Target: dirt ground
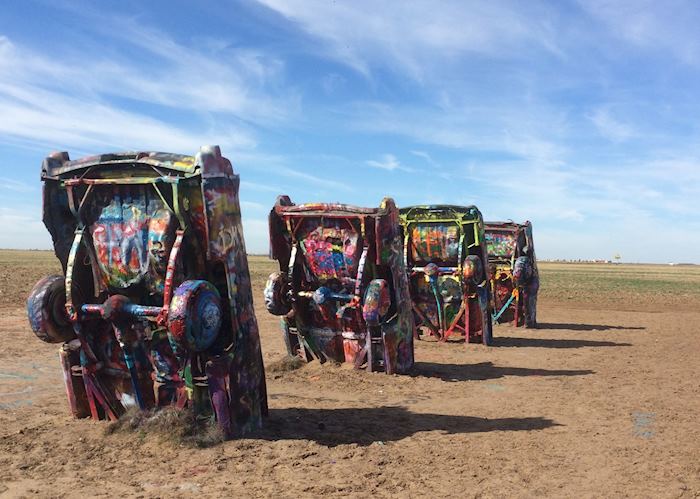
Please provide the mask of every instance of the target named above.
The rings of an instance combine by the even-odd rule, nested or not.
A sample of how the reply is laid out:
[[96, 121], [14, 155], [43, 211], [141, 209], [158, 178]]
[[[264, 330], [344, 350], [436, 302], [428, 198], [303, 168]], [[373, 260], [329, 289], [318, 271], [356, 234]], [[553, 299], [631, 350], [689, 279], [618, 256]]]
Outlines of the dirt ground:
[[[700, 273], [697, 268], [680, 269], [657, 266], [543, 266], [538, 331], [496, 326], [494, 347], [421, 341], [416, 343], [416, 368], [411, 376], [390, 376], [314, 364], [286, 373], [268, 372], [270, 416], [262, 433], [202, 450], [179, 445], [151, 434], [106, 433], [107, 423], [69, 418], [57, 356], [57, 346], [37, 341], [29, 329], [21, 302], [35, 281], [57, 267], [47, 253], [0, 252], [0, 495], [40, 497], [117, 496], [158, 497], [297, 497], [301, 496], [406, 497], [700, 497]], [[277, 320], [262, 309], [261, 289], [272, 264], [261, 258], [251, 259], [265, 362], [267, 366], [284, 355]]]

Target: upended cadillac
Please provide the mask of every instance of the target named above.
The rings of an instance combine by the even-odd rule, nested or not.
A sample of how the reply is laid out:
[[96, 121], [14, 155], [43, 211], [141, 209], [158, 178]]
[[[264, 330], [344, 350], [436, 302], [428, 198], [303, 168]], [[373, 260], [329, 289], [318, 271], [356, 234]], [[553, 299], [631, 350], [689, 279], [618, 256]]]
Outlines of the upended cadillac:
[[68, 399], [73, 416], [115, 420], [129, 407], [191, 406], [199, 420], [215, 419], [227, 437], [241, 435], [261, 426], [267, 407], [265, 378], [241, 223], [238, 194], [239, 178], [217, 146], [204, 146], [194, 157], [160, 152], [135, 152], [99, 155], [71, 161], [67, 153], [53, 153], [42, 163], [43, 221], [53, 239], [55, 253], [63, 268], [63, 274], [46, 277], [34, 286], [26, 307], [33, 332], [44, 341], [61, 344], [60, 357]]

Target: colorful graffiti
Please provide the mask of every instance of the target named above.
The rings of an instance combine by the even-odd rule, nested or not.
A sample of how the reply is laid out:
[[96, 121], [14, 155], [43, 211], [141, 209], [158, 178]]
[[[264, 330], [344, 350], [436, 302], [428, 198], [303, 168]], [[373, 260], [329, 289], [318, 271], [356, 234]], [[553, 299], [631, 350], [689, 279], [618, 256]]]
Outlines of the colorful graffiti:
[[482, 342], [490, 345], [492, 334], [490, 308], [490, 287], [483, 270], [488, 262], [485, 249], [481, 214], [476, 207], [463, 207], [448, 205], [414, 206], [401, 209], [401, 224], [405, 239], [410, 248], [403, 256], [408, 275], [412, 305], [419, 333], [425, 331], [445, 342], [452, 334], [463, 335], [466, 342]]
[[102, 155], [71, 162], [66, 152], [51, 155], [42, 166], [44, 185], [44, 220], [66, 275], [39, 281], [27, 303], [33, 331], [44, 341], [63, 342], [61, 358], [71, 410], [74, 416], [113, 420], [133, 404], [143, 408], [168, 405], [190, 406], [199, 418], [215, 418], [227, 437], [239, 436], [260, 427], [267, 410], [265, 379], [238, 202], [239, 179], [217, 146], [203, 147], [195, 157], [158, 153], [131, 153]]
[[438, 262], [457, 264], [459, 249], [459, 226], [454, 224], [432, 223], [424, 223], [412, 225], [410, 239], [411, 243], [412, 259], [416, 262]]
[[413, 364], [413, 324], [403, 259], [403, 244], [398, 223], [398, 212], [392, 200], [386, 198], [378, 209], [362, 208], [336, 204], [315, 204], [295, 205], [285, 196], [281, 196], [270, 214], [270, 233], [272, 256], [279, 261], [280, 271], [271, 275], [265, 288], [265, 303], [270, 313], [283, 316], [283, 333], [289, 353], [310, 360], [314, 359], [352, 362], [357, 369], [365, 365], [368, 370], [378, 370], [390, 373], [406, 373]]
[[486, 231], [485, 238], [489, 257], [496, 257], [510, 259], [515, 251], [516, 243], [516, 238], [514, 234], [509, 232]]
[[515, 326], [537, 327], [536, 312], [537, 295], [539, 287], [539, 276], [532, 235], [532, 225], [529, 221], [522, 224], [512, 222], [486, 222], [485, 238], [492, 243], [488, 245], [490, 261], [489, 276], [494, 291], [493, 298], [494, 320], [501, 323], [512, 322]]
[[164, 278], [167, 262], [167, 256], [173, 243], [175, 226], [173, 213], [166, 209], [162, 200], [144, 186], [121, 186], [116, 189], [100, 185], [99, 192], [95, 196], [98, 205], [105, 204], [90, 227], [98, 264], [105, 284], [111, 288], [126, 288], [145, 280], [151, 293], [162, 294], [164, 289]]
[[300, 228], [299, 235], [302, 250], [310, 271], [317, 279], [321, 280], [351, 278], [356, 270], [358, 262], [358, 234], [352, 223], [346, 220], [319, 219], [313, 218], [304, 221], [304, 226]]

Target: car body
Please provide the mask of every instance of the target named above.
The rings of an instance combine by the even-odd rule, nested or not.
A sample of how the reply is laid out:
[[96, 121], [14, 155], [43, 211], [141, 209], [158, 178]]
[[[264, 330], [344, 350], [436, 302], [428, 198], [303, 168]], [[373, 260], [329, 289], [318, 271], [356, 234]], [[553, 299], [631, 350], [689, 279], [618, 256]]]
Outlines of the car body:
[[63, 343], [60, 352], [68, 398], [73, 416], [115, 420], [131, 405], [146, 409], [169, 405], [193, 407], [198, 418], [215, 418], [227, 437], [243, 434], [259, 427], [267, 411], [266, 386], [239, 208], [239, 178], [217, 146], [205, 146], [194, 156], [155, 152], [133, 152], [99, 155], [71, 161], [67, 153], [53, 153], [42, 163], [43, 221], [52, 236], [55, 252], [63, 268], [63, 275], [44, 278], [34, 288], [27, 302], [29, 321], [36, 335], [48, 342]]
[[404, 260], [409, 280], [409, 286], [417, 327], [444, 341], [455, 334], [464, 336], [465, 342], [481, 342], [487, 345], [491, 343], [492, 335], [490, 288], [486, 273], [488, 262], [484, 237], [482, 215], [476, 206], [430, 205], [400, 208], [400, 217], [404, 241]]
[[532, 232], [532, 224], [528, 221], [522, 224], [511, 221], [485, 223], [485, 233], [490, 262], [489, 277], [492, 281], [494, 320], [500, 323], [512, 323], [517, 326], [537, 327], [536, 312], [536, 304], [539, 285], [539, 276]]
[[271, 275], [265, 289], [265, 304], [271, 313], [282, 316], [283, 333], [288, 352], [305, 360], [350, 362], [357, 368], [364, 366], [371, 371], [384, 371], [388, 373], [406, 373], [413, 366], [413, 321], [402, 255], [402, 243], [397, 209], [392, 199], [385, 198], [379, 208], [364, 208], [341, 204], [319, 203], [296, 205], [286, 196], [280, 196], [269, 214], [271, 257], [279, 262], [280, 271]]

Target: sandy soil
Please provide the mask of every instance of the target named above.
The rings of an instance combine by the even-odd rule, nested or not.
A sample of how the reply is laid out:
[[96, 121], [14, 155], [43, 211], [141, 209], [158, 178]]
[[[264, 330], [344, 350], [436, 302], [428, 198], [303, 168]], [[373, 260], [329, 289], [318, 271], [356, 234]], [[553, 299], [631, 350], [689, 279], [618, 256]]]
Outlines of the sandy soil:
[[[467, 497], [700, 497], [700, 311], [684, 312], [660, 303], [653, 312], [631, 312], [587, 306], [584, 300], [560, 303], [544, 298], [540, 307], [541, 330], [532, 331], [497, 325], [495, 347], [420, 341], [416, 347], [417, 364], [413, 376], [389, 376], [310, 364], [294, 372], [268, 373], [271, 416], [261, 434], [202, 450], [180, 446], [150, 434], [105, 434], [105, 422], [69, 419], [55, 346], [41, 343], [30, 333], [23, 310], [10, 301], [0, 308], [0, 495], [52, 497], [103, 496], [172, 497], [260, 496], [271, 497], [327, 496], [380, 497], [462, 496]], [[266, 364], [281, 358], [284, 349], [275, 319], [261, 310], [259, 316]], [[256, 282], [256, 299], [263, 283]]]

